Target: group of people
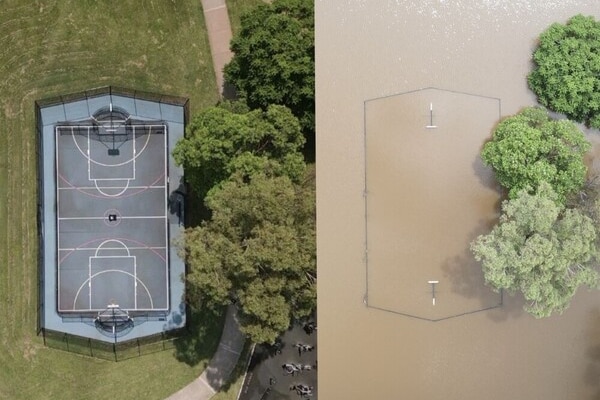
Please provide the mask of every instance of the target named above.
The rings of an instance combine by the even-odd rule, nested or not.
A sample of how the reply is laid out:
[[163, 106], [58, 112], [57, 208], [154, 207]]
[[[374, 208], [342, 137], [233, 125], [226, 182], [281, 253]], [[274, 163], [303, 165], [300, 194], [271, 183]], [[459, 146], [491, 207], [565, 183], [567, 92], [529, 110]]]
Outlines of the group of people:
[[311, 335], [316, 329], [317, 331], [317, 325], [312, 321], [311, 321], [304, 324], [303, 329], [304, 330], [306, 334]]
[[299, 356], [301, 356], [303, 352], [309, 352], [313, 350], [314, 348], [314, 346], [306, 344], [298, 343], [294, 345], [294, 346], [298, 348], [298, 352]]
[[295, 390], [298, 395], [302, 397], [307, 396], [312, 396], [313, 394], [313, 386], [309, 386], [304, 384], [296, 384], [298, 385], [293, 385], [290, 387], [290, 391]]
[[282, 369], [284, 370], [284, 374], [294, 376], [296, 372], [301, 372], [305, 371], [312, 370], [312, 366], [307, 364], [306, 364], [287, 363], [282, 365]]
[[[292, 362], [287, 362], [281, 365], [284, 376], [295, 376], [305, 371], [310, 371], [317, 368], [316, 361], [314, 366], [308, 363]], [[314, 387], [304, 383], [294, 383], [289, 387], [291, 391], [295, 391], [298, 396], [302, 398], [315, 396], [316, 394]], [[303, 353], [315, 351], [315, 346], [307, 343], [298, 342], [292, 345], [298, 350], [298, 356], [301, 357]], [[308, 336], [314, 333], [317, 328], [315, 321], [308, 321], [301, 327]], [[282, 354], [282, 350], [284, 346], [282, 342], [279, 341], [272, 345], [271, 351], [278, 355]], [[268, 392], [271, 392], [277, 383], [277, 379], [272, 376], [269, 380]]]

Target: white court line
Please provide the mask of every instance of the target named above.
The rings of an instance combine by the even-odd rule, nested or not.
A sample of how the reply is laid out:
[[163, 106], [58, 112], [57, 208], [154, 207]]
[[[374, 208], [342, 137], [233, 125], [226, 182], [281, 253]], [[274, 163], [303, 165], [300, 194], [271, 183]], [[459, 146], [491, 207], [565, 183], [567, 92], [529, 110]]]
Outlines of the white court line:
[[[168, 132], [166, 125], [164, 127], [164, 146], [163, 144], [164, 151], [163, 155], [164, 165], [165, 188], [164, 199], [165, 231], [165, 246], [168, 246], [169, 235], [168, 206], [169, 189], [168, 187], [169, 183], [168, 166], [168, 149], [167, 151], [168, 144], [167, 140]], [[165, 279], [165, 290], [167, 303], [167, 307], [171, 306], [170, 305], [170, 296], [169, 285], [170, 279], [168, 279], [169, 271], [170, 259], [170, 252], [166, 250], [165, 255], [165, 276], [167, 279]]]
[[[68, 187], [59, 187], [59, 190], [95, 190], [97, 186], [70, 186]], [[150, 185], [152, 186], [129, 186], [128, 189], [163, 189], [167, 186]], [[99, 186], [101, 187], [97, 187], [102, 190], [111, 189], [123, 189], [120, 187], [107, 187]], [[102, 179], [105, 180], [109, 180], [107, 179]]]
[[[88, 265], [89, 269], [88, 273], [89, 275], [88, 279], [88, 283], [89, 291], [88, 289], [89, 295], [89, 306], [90, 310], [92, 307], [92, 288], [91, 284], [92, 278], [92, 268], [91, 257], [89, 257], [88, 260]], [[73, 304], [73, 308], [75, 308], [75, 306], [79, 292], [85, 283], [86, 282], [84, 282], [78, 291], [74, 299]], [[97, 249], [96, 252], [97, 254]]]
[[[58, 251], [93, 251], [97, 250], [97, 247], [79, 247], [75, 248], [58, 248]], [[128, 247], [130, 251], [131, 250], [165, 250], [168, 248], [166, 247], [146, 246], [148, 247]], [[123, 248], [121, 247], [103, 247], [102, 251], [103, 250], [109, 250], [114, 251], [119, 250], [123, 250]]]
[[[91, 126], [79, 126], [78, 128], [87, 128], [87, 137], [81, 137], [87, 139], [87, 148], [84, 154], [81, 141], [74, 140], [75, 145], [81, 154], [86, 158], [88, 169], [88, 179], [97, 185], [90, 187], [61, 187], [57, 184], [55, 188], [56, 192], [57, 221], [80, 220], [104, 220], [106, 217], [61, 217], [59, 205], [60, 190], [97, 189], [107, 190], [122, 189], [122, 187], [117, 188], [98, 185], [99, 181], [121, 181], [125, 179], [115, 178], [102, 179], [96, 180], [91, 178], [92, 163], [102, 166], [108, 166], [91, 159]], [[168, 172], [167, 125], [151, 125], [151, 127], [162, 128], [164, 132], [164, 156], [163, 161], [165, 185], [132, 186], [128, 189], [163, 189], [165, 194], [164, 199], [164, 215], [154, 216], [142, 216], [120, 217], [124, 219], [165, 219], [165, 246], [141, 247], [128, 247], [122, 243], [128, 254], [130, 250], [168, 250], [169, 238], [168, 233]], [[64, 310], [60, 303], [58, 308], [62, 311], [82, 311], [97, 310], [92, 308], [92, 279], [101, 273], [112, 272], [126, 273], [123, 271], [103, 271], [93, 274], [90, 263], [88, 272], [89, 302], [89, 308], [76, 309], [74, 304], [71, 310]], [[73, 140], [75, 135], [73, 126], [56, 126], [55, 131], [55, 148], [56, 182], [60, 182], [59, 153], [59, 128], [63, 128], [63, 132], [70, 129]], [[85, 250], [92, 251], [105, 250], [114, 251], [122, 249], [114, 246], [108, 247], [101, 247], [108, 242], [121, 242], [117, 240], [106, 240], [100, 246], [93, 248], [60, 248], [60, 229], [57, 229], [57, 251], [66, 251]], [[133, 161], [134, 180], [137, 172], [136, 163], [136, 158], [140, 156], [149, 145], [152, 129], [148, 132], [146, 140], [142, 141], [143, 147], [138, 153], [136, 146], [135, 129], [134, 127], [133, 144], [133, 158], [121, 164]], [[137, 282], [140, 281], [148, 296], [151, 304], [151, 308], [145, 309], [139, 309], [139, 311], [147, 311], [160, 310], [154, 307], [152, 296], [143, 281], [137, 279], [137, 263], [133, 274], [127, 273], [134, 278], [135, 286], [135, 307], [137, 311]], [[165, 255], [165, 291], [167, 299], [167, 305], [165, 309], [169, 309], [170, 295], [168, 274], [169, 268], [169, 251]], [[61, 285], [61, 273], [60, 265], [57, 282], [60, 291]], [[78, 291], [74, 303], [85, 285], [85, 281]], [[150, 127], [150, 125], [145, 125], [144, 129]]]
[[[56, 129], [63, 128], [71, 128], [72, 138], [73, 136], [73, 141], [78, 150], [88, 161], [100, 166], [110, 167], [117, 166], [121, 166], [126, 164], [130, 162], [135, 159], [130, 159], [118, 164], [109, 164], [101, 163], [97, 161], [90, 158], [89, 151], [87, 153], [87, 157], [85, 152], [81, 148], [75, 138], [74, 127], [83, 128], [87, 128], [88, 133], [87, 134], [89, 141], [89, 134], [90, 128], [93, 128], [93, 126], [81, 125], [76, 126], [57, 126]], [[151, 132], [150, 130], [144, 146], [138, 154], [136, 150], [135, 158], [139, 157], [144, 151], [148, 145], [150, 140]], [[167, 126], [165, 125], [148, 124], [150, 125], [143, 125], [143, 127], [147, 128], [162, 127], [166, 133]], [[88, 144], [88, 151], [89, 149], [89, 142]]]
[[[88, 180], [91, 181], [91, 165], [90, 160], [91, 162], [90, 147], [90, 135], [89, 130], [90, 128], [88, 126], [87, 131], [87, 143], [86, 156], [88, 168]], [[73, 137], [73, 140], [75, 144], [80, 151], [81, 152], [74, 136], [74, 133], [73, 128], [71, 128]]]
[[[58, 219], [60, 216], [60, 205], [59, 201], [60, 197], [59, 192], [59, 152], [58, 131], [59, 133], [58, 127], [55, 127], [55, 138], [54, 142], [55, 146], [55, 185], [56, 207], [56, 219], [57, 217], [56, 226], [56, 234], [57, 238], [56, 247], [60, 249], [60, 230], [58, 227]], [[57, 285], [58, 291], [60, 291], [61, 285], [60, 280], [61, 276], [61, 272], [60, 263], [57, 263]], [[59, 294], [58, 299], [58, 309], [61, 310], [61, 297]]]
[[[82, 289], [87, 282], [90, 287], [90, 294], [91, 292], [91, 280], [97, 276], [106, 273], [113, 272], [120, 273], [134, 277], [133, 274], [120, 270], [110, 269], [108, 270], [100, 271], [94, 274], [80, 286], [76, 293], [73, 303], [72, 310], [75, 310], [75, 306], [80, 293]], [[141, 280], [137, 279], [135, 281], [139, 281], [142, 286], [145, 290], [148, 296], [150, 303], [150, 310], [155, 310], [153, 304], [153, 299], [147, 286]], [[91, 293], [90, 295], [90, 302], [89, 309], [92, 310], [91, 301]], [[90, 267], [91, 269], [91, 262]], [[138, 311], [140, 310], [135, 310]]]
[[116, 239], [106, 239], [108, 240], [104, 240], [97, 248], [94, 257], [98, 257], [98, 252], [103, 249], [104, 245], [107, 243], [113, 242], [117, 243], [121, 245], [123, 249], [127, 251], [128, 256], [130, 256], [129, 248], [125, 244], [123, 241]]
[[[168, 217], [166, 216], [160, 215], [162, 216], [121, 216], [120, 215], [119, 220], [124, 219], [165, 219]], [[104, 216], [100, 217], [65, 217], [57, 218], [60, 220], [105, 220], [108, 218]]]
[[137, 259], [135, 255], [134, 257], [134, 309], [137, 309], [137, 289], [138, 285], [137, 270]]
[[[90, 180], [94, 181], [126, 181], [135, 180], [135, 178], [95, 178]], [[107, 187], [109, 188], [116, 189], [120, 189], [123, 187]], [[96, 186], [92, 187], [95, 188], [96, 188]]]
[[[126, 258], [134, 258], [137, 256], [126, 255], [128, 256], [118, 255], [107, 255], [103, 256], [90, 256], [90, 259], [94, 259], [98, 258], [107, 259]], [[123, 250], [125, 249], [120, 249]], [[104, 250], [103, 248], [102, 250]]]
[[[119, 189], [121, 190], [117, 193], [113, 194], [109, 194], [101, 190], [98, 185], [98, 181], [101, 180], [105, 180], [103, 179], [93, 179], [94, 183], [97, 190], [103, 195], [107, 197], [118, 197], [127, 191], [129, 188], [130, 183], [131, 179], [126, 179], [126, 183], [125, 187], [116, 187], [110, 189]], [[134, 173], [134, 178], [132, 179], [135, 179], [135, 170]]]
[[[133, 178], [135, 181], [136, 177], [136, 160], [137, 156], [136, 145], [136, 141], [135, 126], [133, 126], [133, 146], [132, 150], [133, 156]], [[150, 139], [150, 135], [149, 133], [146, 142], [146, 143], [143, 148], [144, 150], [146, 147], [149, 143]]]

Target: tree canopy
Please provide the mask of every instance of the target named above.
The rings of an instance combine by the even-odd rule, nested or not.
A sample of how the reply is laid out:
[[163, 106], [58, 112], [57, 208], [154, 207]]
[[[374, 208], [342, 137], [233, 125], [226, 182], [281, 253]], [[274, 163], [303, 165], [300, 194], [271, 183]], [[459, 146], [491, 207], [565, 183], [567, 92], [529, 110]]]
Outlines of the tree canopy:
[[576, 209], [567, 209], [556, 201], [557, 195], [549, 184], [542, 183], [534, 195], [527, 190], [520, 190], [514, 199], [503, 202], [500, 221], [489, 234], [479, 236], [471, 245], [472, 252], [477, 260], [482, 262], [486, 282], [497, 290], [520, 291], [528, 302], [524, 308], [537, 318], [548, 316], [554, 312], [561, 312], [567, 308], [573, 295], [580, 286], [596, 287], [599, 279], [598, 272], [589, 265], [596, 259], [596, 248], [597, 232], [592, 220]]
[[186, 131], [186, 136], [176, 144], [173, 153], [176, 162], [184, 167], [186, 180], [193, 190], [203, 198], [212, 187], [229, 178], [233, 173], [242, 171], [249, 174], [259, 171], [269, 171], [275, 175], [285, 175], [296, 181], [301, 178], [305, 165], [301, 151], [305, 140], [302, 134], [298, 121], [286, 106], [272, 105], [263, 110], [250, 111], [241, 103], [224, 103], [218, 106], [207, 108], [193, 118]]
[[230, 303], [234, 298], [239, 306], [241, 321], [241, 330], [257, 343], [267, 342], [271, 343], [288, 328], [292, 318], [301, 318], [310, 315], [316, 305], [316, 286], [315, 202], [314, 169], [310, 169], [300, 183], [295, 183], [286, 176], [269, 176], [263, 173], [255, 173], [248, 178], [237, 172], [227, 181], [211, 190], [205, 200], [212, 213], [212, 219], [199, 226], [186, 230], [183, 252], [189, 266], [187, 296], [191, 305], [202, 305], [214, 308]]
[[500, 122], [493, 133], [492, 140], [485, 144], [481, 155], [484, 163], [492, 167], [499, 183], [509, 190], [509, 197], [514, 198], [523, 188], [537, 188], [542, 181], [549, 183], [557, 195], [557, 201], [564, 203], [567, 196], [581, 188], [584, 183], [587, 169], [582, 156], [591, 146], [577, 126], [568, 120], [552, 120], [543, 108], [526, 108], [519, 113]]
[[232, 39], [230, 47], [234, 55], [232, 60], [224, 69], [225, 79], [236, 88], [240, 97], [244, 99], [250, 107], [266, 109], [270, 104], [279, 104], [287, 106], [300, 121], [304, 131], [314, 135], [315, 95], [314, 38], [314, 0], [274, 0], [271, 4], [260, 4], [241, 17], [241, 29]]
[[600, 23], [590, 16], [576, 15], [569, 20], [565, 25], [557, 23], [553, 24], [541, 34], [539, 45], [533, 55], [535, 67], [528, 77], [529, 86], [538, 97], [538, 101], [543, 105], [554, 111], [564, 114], [573, 120], [585, 123], [590, 126], [600, 130]]

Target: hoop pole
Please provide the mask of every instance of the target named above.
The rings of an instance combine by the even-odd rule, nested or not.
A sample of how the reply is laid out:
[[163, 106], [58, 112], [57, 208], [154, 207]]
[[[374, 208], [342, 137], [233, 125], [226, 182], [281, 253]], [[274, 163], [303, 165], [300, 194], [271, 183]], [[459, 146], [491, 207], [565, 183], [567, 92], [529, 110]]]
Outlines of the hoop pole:
[[437, 128], [437, 126], [433, 124], [433, 104], [434, 103], [430, 102], [430, 109], [429, 107], [430, 114], [430, 124], [426, 126], [427, 129], [436, 128]]
[[435, 285], [439, 283], [439, 281], [435, 280], [431, 280], [427, 282], [430, 284], [431, 284], [432, 290], [432, 304], [434, 307], [436, 303], [435, 290]]

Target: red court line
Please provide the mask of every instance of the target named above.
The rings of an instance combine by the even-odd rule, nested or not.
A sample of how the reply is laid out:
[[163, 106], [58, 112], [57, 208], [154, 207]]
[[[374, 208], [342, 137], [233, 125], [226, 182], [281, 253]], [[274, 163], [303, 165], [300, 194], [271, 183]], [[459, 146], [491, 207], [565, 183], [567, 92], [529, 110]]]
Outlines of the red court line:
[[[165, 173], [160, 174], [156, 180], [152, 182], [147, 188], [141, 189], [136, 192], [128, 193], [121, 195], [112, 197], [110, 196], [106, 196], [89, 193], [72, 184], [63, 176], [59, 173], [57, 173], [58, 177], [66, 184], [71, 188], [91, 197], [102, 199], [120, 199], [130, 197], [144, 192], [150, 189], [150, 186], [154, 186], [158, 182], [165, 177]], [[114, 187], [118, 190], [119, 188]]]
[[[150, 248], [147, 244], [133, 239], [121, 238], [109, 237], [104, 238], [96, 238], [83, 243], [71, 250], [62, 258], [57, 262], [59, 267], [67, 257], [68, 258], [70, 255], [81, 247], [84, 247], [94, 242], [103, 242], [109, 240], [127, 241], [144, 247], [152, 252], [164, 262], [166, 263], [166, 258], [164, 257], [155, 250]], [[164, 250], [168, 252], [168, 248]]]

